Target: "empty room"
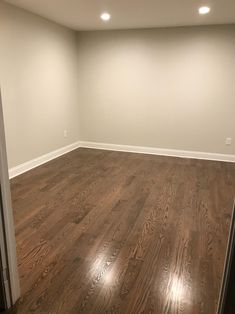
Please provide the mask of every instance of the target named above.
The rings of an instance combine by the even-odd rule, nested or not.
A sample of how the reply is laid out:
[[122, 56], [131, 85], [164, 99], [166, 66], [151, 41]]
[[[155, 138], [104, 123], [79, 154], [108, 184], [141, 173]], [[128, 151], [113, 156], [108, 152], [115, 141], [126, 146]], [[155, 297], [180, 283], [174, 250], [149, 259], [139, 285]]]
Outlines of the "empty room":
[[0, 0], [0, 222], [0, 312], [15, 314], [79, 314], [151, 314], [235, 314], [234, 299], [235, 250], [234, 205], [235, 187], [235, 2], [231, 0], [135, 0]]

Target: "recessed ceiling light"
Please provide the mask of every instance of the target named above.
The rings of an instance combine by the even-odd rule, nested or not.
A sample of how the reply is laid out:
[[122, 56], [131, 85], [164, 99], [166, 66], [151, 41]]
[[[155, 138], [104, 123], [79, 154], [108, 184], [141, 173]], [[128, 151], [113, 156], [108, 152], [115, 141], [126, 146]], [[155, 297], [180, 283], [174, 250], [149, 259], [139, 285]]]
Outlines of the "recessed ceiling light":
[[199, 8], [199, 14], [204, 15], [204, 14], [208, 14], [210, 11], [211, 9], [209, 8], [211, 7], [203, 6]]
[[109, 21], [111, 17], [111, 15], [109, 13], [105, 12], [106, 13], [102, 13], [100, 17], [103, 21]]

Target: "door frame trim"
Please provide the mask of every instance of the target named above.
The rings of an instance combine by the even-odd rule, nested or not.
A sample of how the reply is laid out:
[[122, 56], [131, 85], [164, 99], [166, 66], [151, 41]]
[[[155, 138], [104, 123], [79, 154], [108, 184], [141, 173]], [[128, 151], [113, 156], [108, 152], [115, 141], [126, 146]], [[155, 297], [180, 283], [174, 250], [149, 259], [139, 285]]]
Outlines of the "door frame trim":
[[6, 261], [8, 270], [10, 287], [11, 302], [13, 306], [20, 297], [20, 290], [18, 270], [16, 252], [15, 228], [14, 226], [13, 213], [10, 188], [8, 168], [6, 148], [5, 133], [4, 127], [3, 110], [2, 105], [1, 90], [0, 93], [0, 183], [1, 187], [2, 209], [2, 215], [4, 231], [6, 251]]
[[231, 282], [231, 273], [233, 261], [235, 253], [234, 251], [235, 247], [235, 199], [232, 214], [230, 228], [228, 240], [226, 254], [224, 264], [224, 269], [221, 283], [219, 301], [217, 310], [217, 314], [221, 314], [225, 313], [225, 308], [227, 304], [228, 300], [228, 293], [229, 285]]

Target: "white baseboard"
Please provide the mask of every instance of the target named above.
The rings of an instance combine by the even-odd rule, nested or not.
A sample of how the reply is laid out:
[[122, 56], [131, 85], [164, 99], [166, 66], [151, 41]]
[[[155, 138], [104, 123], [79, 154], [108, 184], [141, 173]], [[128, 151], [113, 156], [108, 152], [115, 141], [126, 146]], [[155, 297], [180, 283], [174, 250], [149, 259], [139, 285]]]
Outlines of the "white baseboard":
[[131, 146], [127, 145], [110, 144], [93, 142], [81, 141], [80, 143], [80, 147], [98, 149], [117, 151], [127, 152], [140, 153], [158, 155], [176, 157], [185, 158], [198, 159], [218, 161], [231, 162], [235, 162], [235, 155], [225, 154], [210, 153], [193, 151], [187, 151], [170, 149], [166, 149], [150, 147]]
[[54, 151], [24, 163], [18, 166], [9, 169], [9, 175], [10, 179], [30, 170], [58, 157], [67, 153], [80, 147], [107, 150], [127, 152], [137, 153], [158, 155], [175, 157], [186, 158], [199, 159], [219, 161], [230, 162], [235, 162], [235, 155], [224, 154], [208, 153], [202, 152], [188, 151], [169, 149], [165, 149], [150, 147], [133, 146], [125, 145], [112, 144], [92, 142], [80, 141]]
[[79, 148], [80, 144], [81, 143], [77, 142], [75, 143], [74, 143], [56, 150], [44, 155], [37, 158], [24, 163], [10, 169], [9, 170], [9, 175], [10, 179], [19, 175], [30, 170], [43, 164], [49, 161], [67, 153], [78, 148]]

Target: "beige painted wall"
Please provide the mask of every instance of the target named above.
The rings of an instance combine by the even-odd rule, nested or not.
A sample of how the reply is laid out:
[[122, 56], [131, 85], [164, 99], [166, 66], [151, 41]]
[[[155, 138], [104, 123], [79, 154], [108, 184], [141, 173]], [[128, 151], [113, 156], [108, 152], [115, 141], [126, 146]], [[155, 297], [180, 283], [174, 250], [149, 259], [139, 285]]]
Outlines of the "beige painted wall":
[[[2, 93], [9, 166], [12, 167], [72, 143], [78, 140], [78, 110], [76, 33], [58, 25], [14, 7], [0, 2], [0, 82]], [[68, 129], [68, 138], [64, 138], [63, 133], [64, 129]]]
[[[142, 30], [86, 32], [78, 33], [78, 64], [80, 103], [80, 134], [82, 140], [116, 144], [122, 144], [195, 151], [230, 154], [235, 154], [235, 25], [228, 26], [197, 27]], [[233, 137], [233, 145], [229, 147], [225, 145], [225, 137]]]

